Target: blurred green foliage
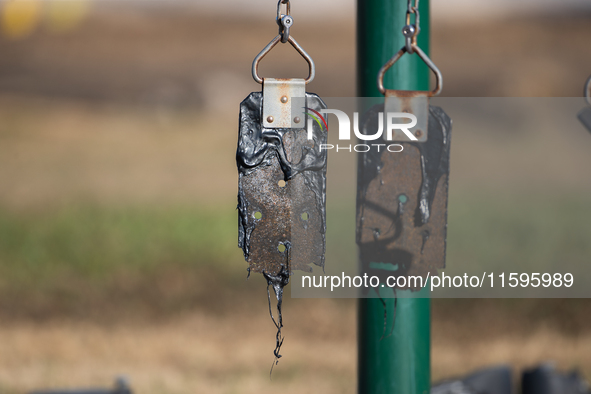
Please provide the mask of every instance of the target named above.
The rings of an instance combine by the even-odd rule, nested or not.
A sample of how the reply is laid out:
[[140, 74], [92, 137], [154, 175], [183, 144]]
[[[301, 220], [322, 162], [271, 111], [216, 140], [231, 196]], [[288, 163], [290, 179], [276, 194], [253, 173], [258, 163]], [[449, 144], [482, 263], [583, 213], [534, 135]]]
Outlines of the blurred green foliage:
[[116, 208], [100, 206], [80, 206], [51, 211], [37, 212], [14, 212], [0, 209], [0, 270], [2, 283], [53, 280], [65, 273], [89, 280], [101, 280], [115, 272], [122, 271], [133, 272], [137, 274], [153, 272], [164, 265], [171, 264], [184, 266], [188, 269], [200, 265], [214, 265], [226, 270], [239, 256], [237, 245], [237, 216], [233, 209], [208, 207]]
[[[242, 280], [246, 275], [246, 264], [237, 245], [237, 213], [233, 206], [119, 207], [80, 205], [51, 211], [11, 211], [0, 208], [0, 290], [24, 291], [31, 285], [51, 289], [53, 285], [72, 280], [97, 286], [118, 276], [140, 280], [144, 276], [156, 281], [160, 271], [194, 272], [206, 270]], [[528, 198], [462, 194], [450, 196], [447, 265], [455, 271], [480, 267], [518, 267], [523, 272], [540, 272], [541, 267], [551, 268], [564, 265], [585, 267], [591, 257], [591, 212], [588, 199], [571, 197], [556, 198], [542, 197], [533, 200]], [[354, 237], [354, 216], [349, 212], [345, 215], [332, 214], [329, 208], [329, 217], [342, 217], [341, 221], [328, 222], [329, 236]], [[342, 253], [351, 253], [355, 247], [344, 239], [339, 241], [344, 246]]]
[[501, 193], [484, 195], [451, 195], [448, 217], [448, 246], [447, 265], [456, 271], [478, 267], [490, 268], [495, 267], [501, 270], [515, 270], [511, 272], [545, 272], [539, 270], [575, 267], [588, 274], [587, 266], [591, 258], [591, 198], [579, 195], [556, 196], [535, 194], [508, 196]]

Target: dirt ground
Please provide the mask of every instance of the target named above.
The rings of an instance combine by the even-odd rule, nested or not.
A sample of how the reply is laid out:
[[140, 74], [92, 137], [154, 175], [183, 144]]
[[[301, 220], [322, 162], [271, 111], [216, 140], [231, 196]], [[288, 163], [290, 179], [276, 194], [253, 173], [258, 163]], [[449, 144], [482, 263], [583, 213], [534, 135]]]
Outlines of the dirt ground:
[[[272, 393], [279, 389], [287, 393], [315, 392], [338, 393], [354, 393], [356, 360], [354, 303], [325, 300], [287, 300], [284, 355], [269, 379], [274, 343], [274, 329], [267, 313], [264, 296], [245, 310], [227, 310], [221, 314], [197, 310], [180, 316], [138, 321], [105, 322], [63, 319], [42, 324], [29, 321], [5, 322], [0, 326], [0, 380], [7, 393], [42, 387], [67, 387], [109, 386], [115, 376], [126, 375], [137, 393], [190, 393], [199, 392], [222, 393]], [[583, 367], [588, 374], [591, 363], [591, 334], [587, 328], [570, 333], [551, 319], [532, 322], [526, 314], [519, 317], [528, 307], [517, 308], [510, 314], [503, 314], [503, 308], [492, 303], [458, 302], [454, 308], [468, 307], [471, 313], [439, 314], [440, 307], [436, 301], [432, 333], [432, 373], [435, 380], [463, 374], [478, 368], [508, 362], [517, 369], [531, 366], [545, 360], [554, 360], [560, 368]], [[543, 303], [536, 303], [535, 308], [544, 308]]]

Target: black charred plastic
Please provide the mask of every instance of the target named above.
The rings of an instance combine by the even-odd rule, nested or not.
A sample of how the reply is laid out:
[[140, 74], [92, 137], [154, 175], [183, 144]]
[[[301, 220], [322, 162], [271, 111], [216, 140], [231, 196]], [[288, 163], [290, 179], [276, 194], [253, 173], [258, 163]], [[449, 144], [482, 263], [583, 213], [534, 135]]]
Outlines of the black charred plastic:
[[[251, 236], [256, 227], [257, 221], [249, 214], [248, 209], [251, 202], [245, 195], [244, 185], [241, 179], [252, 174], [263, 167], [279, 165], [285, 182], [300, 176], [308, 189], [313, 193], [315, 208], [321, 223], [320, 232], [322, 239], [322, 248], [324, 252], [326, 225], [326, 175], [327, 157], [326, 150], [320, 151], [321, 144], [326, 144], [327, 138], [326, 131], [313, 124], [313, 137], [310, 144], [293, 144], [292, 149], [298, 150], [299, 160], [295, 163], [289, 161], [285, 143], [285, 136], [295, 130], [286, 128], [272, 129], [262, 127], [262, 92], [253, 92], [241, 103], [240, 118], [240, 128], [236, 159], [240, 178], [238, 196], [239, 226], [239, 239], [238, 244], [243, 250], [245, 259], [250, 262], [251, 242]], [[327, 107], [324, 103], [316, 94], [306, 93], [306, 106], [317, 111]], [[324, 253], [321, 253], [320, 259], [310, 262], [322, 267], [324, 266]], [[296, 132], [301, 135], [306, 135], [306, 129], [300, 129]], [[276, 267], [275, 272], [266, 271], [272, 274], [276, 274], [280, 267]], [[256, 272], [263, 272], [255, 267], [251, 267]], [[296, 197], [293, 192], [291, 197]]]
[[[429, 106], [428, 137], [426, 142], [384, 140], [384, 134], [378, 139], [372, 141], [372, 146], [383, 145], [381, 149], [372, 148], [368, 152], [360, 153], [358, 163], [357, 236], [363, 273], [375, 275], [385, 281], [388, 275], [421, 276], [425, 278], [445, 267], [448, 183], [449, 179], [451, 134], [452, 121], [440, 107]], [[375, 134], [381, 116], [384, 112], [384, 104], [371, 107], [363, 117], [361, 133], [368, 135]], [[385, 146], [398, 143], [403, 149], [398, 152], [388, 151]], [[390, 271], [371, 267], [372, 263], [390, 264]], [[408, 283], [403, 289], [419, 290], [420, 286]]]
[[[309, 125], [305, 118], [304, 128], [264, 128], [262, 120], [263, 104], [263, 92], [253, 92], [241, 103], [239, 136], [236, 157], [239, 176], [238, 202], [239, 224], [239, 238], [238, 245], [242, 248], [245, 259], [249, 264], [248, 273], [255, 272], [262, 273], [267, 281], [267, 289], [270, 315], [277, 329], [274, 366], [281, 356], [280, 349], [283, 343], [282, 326], [282, 309], [283, 291], [293, 270], [311, 271], [310, 263], [324, 268], [326, 220], [326, 187], [327, 153], [319, 148], [327, 142], [327, 131], [314, 121]], [[327, 107], [316, 94], [307, 93], [305, 98], [289, 99], [293, 106], [299, 101], [308, 109], [319, 111]], [[269, 287], [273, 288], [276, 300], [277, 320], [273, 317]], [[309, 130], [312, 138], [308, 139]]]

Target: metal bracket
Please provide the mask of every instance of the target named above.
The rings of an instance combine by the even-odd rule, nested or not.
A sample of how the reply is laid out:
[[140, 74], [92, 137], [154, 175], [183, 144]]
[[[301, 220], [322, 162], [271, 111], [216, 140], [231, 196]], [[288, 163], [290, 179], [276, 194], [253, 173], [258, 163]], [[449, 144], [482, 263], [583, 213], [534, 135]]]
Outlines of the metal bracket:
[[305, 79], [285, 79], [263, 78], [263, 127], [268, 128], [286, 128], [301, 129], [305, 127]]
[[[416, 125], [408, 130], [417, 138], [417, 142], [426, 142], [428, 137], [429, 101], [429, 92], [415, 91], [409, 91], [387, 90], [386, 93], [384, 109], [384, 117], [389, 113], [407, 113], [415, 115], [417, 119]], [[394, 129], [392, 133], [392, 141], [400, 141], [409, 142], [409, 138], [401, 129]], [[394, 118], [394, 120], [399, 119], [397, 123], [408, 123], [408, 119], [404, 118]], [[385, 119], [384, 125], [387, 124]]]

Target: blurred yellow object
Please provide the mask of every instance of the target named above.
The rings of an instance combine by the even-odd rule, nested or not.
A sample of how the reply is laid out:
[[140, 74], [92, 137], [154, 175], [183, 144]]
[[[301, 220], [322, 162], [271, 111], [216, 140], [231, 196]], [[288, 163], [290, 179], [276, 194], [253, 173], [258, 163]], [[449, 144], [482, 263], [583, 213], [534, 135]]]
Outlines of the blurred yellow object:
[[17, 39], [26, 37], [32, 33], [38, 25], [41, 18], [41, 13], [43, 5], [41, 0], [8, 0], [3, 3], [0, 17], [1, 19], [1, 27], [3, 35], [13, 39]]
[[84, 19], [88, 13], [90, 8], [90, 0], [50, 0], [46, 2], [46, 20], [45, 20], [47, 27], [51, 32], [60, 33], [71, 31], [79, 25]]

